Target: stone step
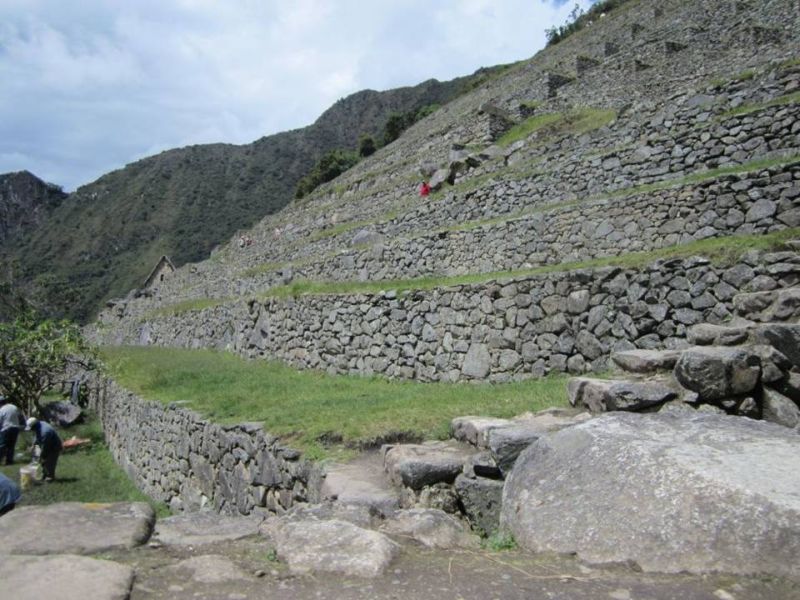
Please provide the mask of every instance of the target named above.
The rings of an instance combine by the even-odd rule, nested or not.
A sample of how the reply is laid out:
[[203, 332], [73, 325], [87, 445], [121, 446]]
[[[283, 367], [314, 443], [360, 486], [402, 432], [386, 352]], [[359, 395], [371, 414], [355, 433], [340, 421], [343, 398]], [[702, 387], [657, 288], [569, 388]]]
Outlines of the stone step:
[[[560, 408], [552, 408], [534, 413], [528, 413], [509, 419], [504, 419], [470, 416], [454, 418], [451, 424], [454, 438], [470, 443], [480, 449], [488, 449], [492, 460], [501, 473], [505, 477], [522, 451], [542, 436], [590, 418], [589, 413]], [[481, 475], [479, 463], [472, 468], [476, 475]]]
[[326, 469], [325, 480], [322, 485], [321, 492], [322, 500], [348, 505], [367, 507], [385, 516], [392, 514], [401, 506], [398, 492], [392, 485], [384, 472], [383, 457], [379, 452], [370, 452], [362, 455], [347, 463], [329, 465]]
[[661, 371], [671, 371], [681, 354], [681, 350], [658, 350], [636, 349], [633, 350], [620, 351], [611, 353], [611, 358], [614, 363], [624, 371], [637, 374], [646, 374], [655, 373]]
[[578, 377], [569, 379], [568, 386], [568, 394], [571, 405], [589, 410], [593, 413], [611, 411], [638, 411], [659, 406], [665, 403], [678, 398], [680, 394], [671, 381], [657, 378], [645, 381], [612, 380]]
[[476, 452], [475, 447], [453, 440], [447, 441], [432, 441], [415, 444], [384, 445], [382, 449], [384, 468], [391, 482], [395, 485], [410, 488], [415, 491], [440, 483], [451, 484], [463, 470], [465, 464]]
[[734, 311], [739, 316], [753, 321], [764, 322], [785, 321], [800, 318], [800, 287], [793, 287], [767, 291], [736, 294], [733, 299]]
[[749, 340], [752, 331], [755, 325], [752, 321], [748, 321], [740, 318], [737, 323], [730, 323], [726, 325], [716, 325], [707, 323], [703, 323], [691, 326], [687, 331], [687, 340], [691, 345], [702, 346], [733, 346], [745, 343]]

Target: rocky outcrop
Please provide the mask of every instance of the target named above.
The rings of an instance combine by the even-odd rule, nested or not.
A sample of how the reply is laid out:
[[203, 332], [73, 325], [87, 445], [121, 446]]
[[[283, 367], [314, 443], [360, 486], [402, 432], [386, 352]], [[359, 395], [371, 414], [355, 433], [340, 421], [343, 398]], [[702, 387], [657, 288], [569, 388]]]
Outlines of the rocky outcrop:
[[639, 415], [619, 413], [605, 415], [539, 440], [523, 453], [506, 482], [503, 500], [502, 522], [524, 548], [535, 551], [574, 552], [587, 562], [634, 562], [647, 571], [764, 573], [800, 579], [800, 570], [794, 557], [800, 550], [800, 492], [794, 474], [800, 466], [800, 436], [776, 425], [732, 417], [709, 415]]

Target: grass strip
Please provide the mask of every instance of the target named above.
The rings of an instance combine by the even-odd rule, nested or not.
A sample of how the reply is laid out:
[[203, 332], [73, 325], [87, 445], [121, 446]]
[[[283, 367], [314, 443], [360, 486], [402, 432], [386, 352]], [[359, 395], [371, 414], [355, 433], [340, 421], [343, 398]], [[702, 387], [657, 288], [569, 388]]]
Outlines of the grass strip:
[[[627, 268], [638, 268], [661, 259], [684, 258], [695, 255], [702, 255], [718, 265], [731, 264], [749, 250], [771, 250], [780, 248], [785, 241], [800, 238], [800, 228], [793, 228], [762, 235], [731, 236], [711, 238], [649, 251], [627, 253], [623, 255], [595, 258], [582, 261], [565, 262], [523, 269], [468, 274], [456, 276], [432, 276], [419, 278], [370, 281], [321, 281], [297, 280], [288, 285], [274, 287], [259, 295], [257, 299], [296, 297], [306, 295], [330, 295], [373, 294], [391, 290], [399, 293], [443, 287], [483, 283], [552, 273], [612, 266]], [[188, 310], [179, 303], [175, 311], [170, 307], [163, 307], [144, 316], [143, 320], [155, 316], [167, 316]], [[244, 299], [228, 299], [208, 299], [206, 308]]]
[[766, 102], [760, 103], [748, 104], [740, 106], [722, 113], [715, 118], [718, 120], [724, 120], [731, 117], [740, 116], [760, 111], [767, 108], [792, 104], [800, 102], [800, 91], [778, 97]]
[[[506, 384], [428, 383], [388, 380], [376, 377], [334, 376], [312, 370], [298, 371], [278, 362], [266, 361], [248, 361], [230, 353], [207, 350], [190, 350], [150, 347], [105, 347], [101, 354], [112, 376], [119, 384], [146, 399], [163, 402], [186, 401], [185, 406], [214, 421], [225, 424], [246, 421], [262, 421], [266, 431], [280, 436], [290, 445], [306, 452], [309, 457], [316, 459], [346, 454], [359, 444], [366, 444], [397, 432], [428, 438], [446, 438], [451, 418], [469, 414], [508, 417], [553, 406], [566, 406], [565, 376], [534, 379]], [[339, 440], [338, 444], [326, 447], [321, 440]]]
[[369, 282], [347, 281], [336, 282], [326, 281], [296, 281], [289, 285], [272, 288], [260, 297], [294, 297], [304, 295], [368, 294], [389, 290], [400, 292], [479, 283], [581, 269], [615, 266], [629, 268], [637, 268], [660, 259], [683, 258], [694, 255], [703, 255], [719, 265], [733, 262], [748, 250], [769, 250], [779, 247], [787, 240], [800, 237], [800, 227], [763, 235], [732, 236], [712, 238], [650, 251], [629, 253], [621, 256], [614, 256], [514, 270], [469, 274], [457, 276], [435, 276], [413, 279], [386, 280]]

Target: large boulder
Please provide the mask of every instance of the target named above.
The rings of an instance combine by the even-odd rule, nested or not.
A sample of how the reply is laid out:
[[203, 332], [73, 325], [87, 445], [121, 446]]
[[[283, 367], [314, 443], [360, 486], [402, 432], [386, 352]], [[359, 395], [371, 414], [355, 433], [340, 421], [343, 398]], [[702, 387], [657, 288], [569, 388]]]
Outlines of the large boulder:
[[152, 533], [155, 517], [153, 509], [147, 503], [115, 503], [109, 504], [68, 502], [41, 506], [24, 506], [12, 511], [0, 519], [0, 554], [91, 554], [120, 549], [129, 549], [145, 543]]
[[784, 427], [748, 419], [717, 415], [635, 414], [619, 413], [600, 417], [540, 439], [521, 455], [505, 484], [501, 522], [527, 550], [578, 554], [584, 560], [597, 563], [633, 561], [646, 571], [698, 573], [716, 571], [745, 574], [766, 573], [800, 580], [800, 485], [796, 484], [800, 465], [800, 436]]
[[757, 354], [745, 348], [727, 347], [710, 347], [696, 346], [683, 351], [675, 366], [674, 373], [675, 377], [682, 386], [698, 394], [702, 400], [719, 400], [752, 392], [758, 383], [761, 371], [760, 359]]
[[70, 402], [56, 401], [44, 405], [42, 409], [42, 419], [50, 423], [59, 427], [69, 427], [83, 421], [83, 414], [80, 407]]

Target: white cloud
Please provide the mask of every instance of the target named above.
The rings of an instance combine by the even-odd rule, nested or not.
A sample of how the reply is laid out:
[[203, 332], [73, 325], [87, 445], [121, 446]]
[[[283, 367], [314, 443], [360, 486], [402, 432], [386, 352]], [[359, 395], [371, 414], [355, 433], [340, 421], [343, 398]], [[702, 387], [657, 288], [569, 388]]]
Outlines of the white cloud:
[[526, 58], [544, 44], [544, 28], [565, 21], [572, 3], [519, 0], [389, 0], [367, 3], [360, 0], [226, 0], [86, 0], [78, 3], [59, 0], [2, 0], [0, 14], [0, 172], [25, 168], [70, 190], [132, 160], [164, 149], [192, 143], [221, 142], [246, 143], [264, 135], [309, 124], [337, 99], [362, 88], [383, 89], [414, 84], [432, 77], [446, 79], [472, 72], [479, 67]]

